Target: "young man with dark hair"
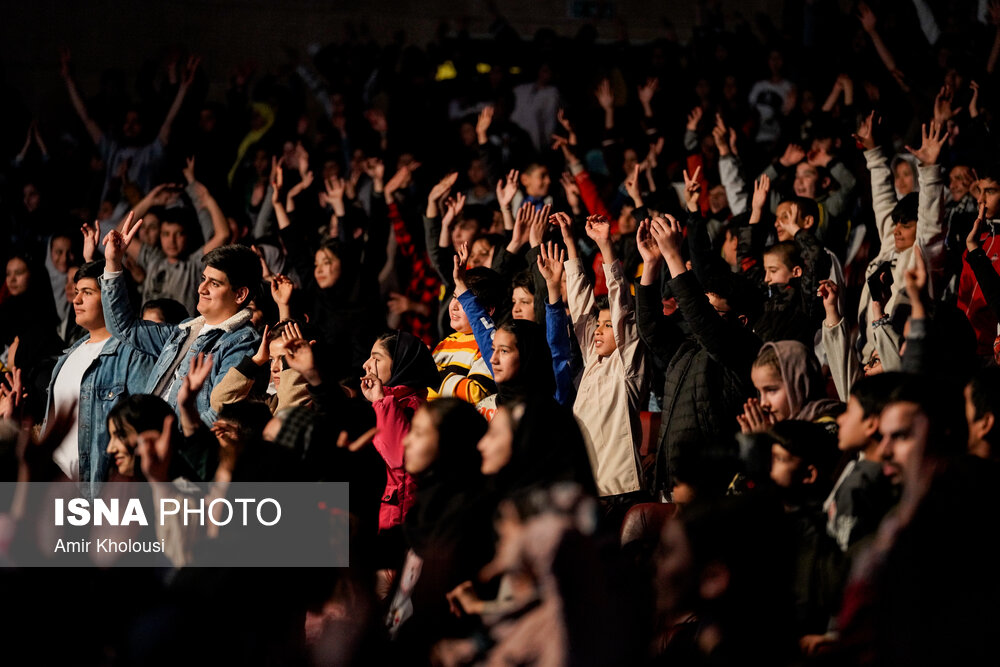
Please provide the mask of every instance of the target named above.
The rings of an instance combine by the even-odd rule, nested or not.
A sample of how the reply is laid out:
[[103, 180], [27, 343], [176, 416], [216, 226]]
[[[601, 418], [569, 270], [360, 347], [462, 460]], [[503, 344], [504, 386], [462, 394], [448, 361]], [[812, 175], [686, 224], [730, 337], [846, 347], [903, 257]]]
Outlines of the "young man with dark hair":
[[1000, 418], [1000, 367], [988, 367], [978, 371], [964, 389], [965, 411], [968, 428], [968, 450], [970, 454], [984, 459], [995, 460], [1000, 459], [1000, 431], [997, 427], [997, 423]]
[[886, 404], [889, 395], [899, 382], [900, 375], [893, 373], [887, 373], [860, 378], [851, 388], [846, 410], [837, 417], [838, 449], [856, 456], [844, 469], [824, 505], [827, 516], [826, 532], [836, 540], [841, 550], [845, 551], [876, 530], [883, 517], [895, 503], [896, 496], [888, 479], [882, 472], [882, 444], [879, 429], [879, 416]]
[[109, 436], [107, 428], [109, 412], [120, 399], [144, 391], [155, 357], [125, 343], [110, 333], [106, 325], [99, 280], [104, 268], [101, 262], [87, 262], [75, 274], [75, 295], [72, 303], [76, 323], [87, 332], [61, 356], [54, 367], [48, 389], [46, 420], [75, 403], [77, 422], [53, 454], [53, 460], [70, 479], [80, 482], [83, 492], [89, 496], [97, 495], [102, 483], [108, 479], [111, 461], [106, 451]]
[[111, 334], [157, 359], [144, 392], [158, 395], [176, 409], [179, 380], [187, 371], [192, 357], [202, 352], [212, 355], [213, 365], [205, 390], [198, 395], [198, 408], [203, 420], [210, 426], [218, 416], [209, 403], [212, 389], [228, 370], [247, 356], [252, 356], [259, 344], [260, 337], [250, 323], [251, 314], [247, 307], [259, 291], [262, 273], [259, 258], [250, 248], [234, 245], [222, 246], [205, 255], [198, 293], [197, 309], [200, 315], [176, 325], [139, 320], [127, 298], [122, 273], [122, 261], [142, 221], [131, 227], [131, 213], [120, 230], [111, 231], [105, 239], [106, 266], [102, 281], [102, 299]]

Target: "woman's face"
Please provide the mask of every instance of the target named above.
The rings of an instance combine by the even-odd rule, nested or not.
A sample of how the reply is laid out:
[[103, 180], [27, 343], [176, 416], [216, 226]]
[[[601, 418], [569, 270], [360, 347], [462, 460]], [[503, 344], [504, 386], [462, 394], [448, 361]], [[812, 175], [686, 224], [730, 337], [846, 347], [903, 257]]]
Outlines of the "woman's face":
[[499, 329], [494, 336], [494, 347], [490, 362], [493, 369], [494, 380], [498, 383], [508, 382], [515, 378], [519, 372], [520, 366], [520, 359], [516, 336], [511, 332]]
[[30, 272], [26, 263], [21, 258], [15, 257], [8, 261], [6, 269], [6, 285], [12, 296], [16, 296], [22, 294], [27, 291], [30, 278]]
[[23, 193], [23, 202], [26, 211], [30, 213], [38, 209], [40, 202], [40, 195], [34, 184], [29, 183], [24, 186]]
[[494, 475], [509, 463], [512, 455], [513, 433], [513, 426], [510, 411], [502, 406], [495, 414], [489, 426], [487, 431], [479, 442], [477, 447], [482, 456], [481, 472], [486, 475]]
[[135, 430], [127, 425], [124, 429], [120, 429], [109, 419], [109, 433], [111, 437], [106, 451], [113, 459], [113, 463], [120, 475], [127, 477], [135, 477], [135, 451], [138, 440], [138, 436]]
[[314, 276], [318, 286], [325, 289], [333, 286], [339, 278], [341, 273], [341, 262], [332, 252], [326, 249], [316, 251], [314, 269]]
[[390, 353], [382, 341], [376, 341], [373, 345], [369, 359], [364, 363], [363, 368], [366, 374], [371, 374], [377, 376], [384, 386], [387, 384], [392, 376], [392, 361]]
[[467, 264], [468, 268], [485, 267], [489, 268], [492, 264], [494, 249], [487, 239], [481, 238], [474, 241], [471, 246], [469, 259]]
[[158, 247], [160, 243], [160, 221], [157, 214], [148, 212], [142, 217], [143, 223], [139, 230], [138, 234], [141, 242], [152, 247]]
[[67, 237], [57, 237], [52, 239], [50, 254], [52, 263], [58, 272], [62, 273], [66, 273], [69, 262], [72, 258], [72, 245], [71, 240]]
[[415, 413], [409, 432], [403, 439], [404, 451], [404, 467], [407, 473], [416, 474], [428, 469], [436, 458], [438, 453], [438, 432], [428, 409], [422, 408]]
[[513, 290], [512, 301], [512, 315], [514, 319], [522, 319], [534, 321], [535, 317], [534, 304], [534, 296], [523, 287], [517, 287]]
[[785, 420], [790, 418], [790, 409], [786, 386], [778, 371], [772, 366], [762, 366], [752, 368], [751, 376], [754, 386], [759, 391], [760, 405], [763, 410], [771, 414], [776, 422]]

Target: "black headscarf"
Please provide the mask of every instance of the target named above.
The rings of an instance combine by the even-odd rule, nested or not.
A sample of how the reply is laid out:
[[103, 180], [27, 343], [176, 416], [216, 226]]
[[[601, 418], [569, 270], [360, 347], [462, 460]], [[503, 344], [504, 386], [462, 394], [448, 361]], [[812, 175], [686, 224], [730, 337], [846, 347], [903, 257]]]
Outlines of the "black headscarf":
[[579, 484], [585, 493], [596, 495], [596, 487], [588, 455], [581, 432], [571, 411], [549, 397], [509, 406], [514, 429], [510, 461], [497, 473], [496, 489], [503, 497], [514, 498], [536, 489], [549, 487], [557, 483], [572, 482]]
[[436, 386], [440, 383], [440, 375], [432, 355], [426, 346], [419, 338], [405, 331], [394, 332], [395, 342], [393, 349], [389, 350], [392, 357], [392, 374], [386, 386], [404, 386], [416, 389], [423, 389]]
[[502, 405], [523, 399], [552, 398], [555, 391], [555, 383], [552, 365], [552, 356], [546, 340], [544, 326], [528, 320], [514, 319], [502, 324], [500, 329], [509, 330], [515, 335], [519, 358], [519, 370], [516, 377], [498, 385], [497, 404]]
[[485, 523], [486, 529], [490, 528], [490, 511], [476, 511], [480, 504], [476, 501], [482, 495], [483, 481], [480, 469], [482, 459], [476, 445], [488, 429], [486, 421], [471, 404], [457, 399], [445, 398], [428, 403], [424, 409], [430, 410], [434, 419], [438, 424], [438, 451], [435, 459], [426, 470], [414, 475], [417, 486], [416, 502], [405, 519], [404, 530], [407, 542], [423, 558], [426, 550], [462, 537], [470, 523]]

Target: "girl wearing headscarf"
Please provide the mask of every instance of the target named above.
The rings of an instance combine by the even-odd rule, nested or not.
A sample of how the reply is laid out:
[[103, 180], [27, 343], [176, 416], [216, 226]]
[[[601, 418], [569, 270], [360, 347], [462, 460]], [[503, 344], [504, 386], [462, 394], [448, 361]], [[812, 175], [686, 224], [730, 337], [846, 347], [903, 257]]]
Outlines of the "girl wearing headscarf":
[[746, 403], [743, 415], [737, 417], [744, 433], [765, 431], [772, 424], [789, 419], [808, 421], [831, 421], [831, 417], [838, 412], [842, 405], [839, 401], [828, 399], [818, 360], [810, 349], [800, 341], [784, 340], [767, 343], [763, 345], [752, 367], [751, 376], [754, 385], [759, 393], [759, 399], [751, 399]]
[[424, 662], [431, 646], [443, 637], [467, 636], [475, 624], [469, 618], [457, 619], [450, 612], [446, 594], [462, 582], [473, 579], [492, 556], [493, 538], [491, 518], [493, 511], [480, 470], [481, 458], [476, 445], [486, 431], [487, 424], [472, 405], [458, 399], [442, 398], [426, 404], [417, 411], [405, 439], [405, 470], [414, 477], [417, 487], [416, 501], [402, 526], [408, 549], [386, 619], [387, 628], [399, 656]]
[[548, 400], [549, 404], [556, 405], [553, 397], [555, 390], [552, 357], [546, 338], [545, 328], [530, 320], [514, 319], [506, 322], [498, 328], [494, 337], [490, 363], [499, 392], [480, 401], [476, 407], [488, 420], [492, 420], [499, 406], [526, 399]]
[[412, 477], [404, 470], [403, 439], [409, 431], [413, 415], [426, 401], [428, 387], [436, 385], [439, 381], [439, 375], [432, 355], [420, 339], [405, 331], [396, 331], [380, 335], [372, 347], [370, 356], [363, 366], [366, 374], [361, 381], [361, 390], [366, 399], [370, 401], [375, 412], [377, 432], [372, 442], [386, 464], [387, 479], [379, 514], [379, 532], [401, 525], [415, 498], [415, 488]]

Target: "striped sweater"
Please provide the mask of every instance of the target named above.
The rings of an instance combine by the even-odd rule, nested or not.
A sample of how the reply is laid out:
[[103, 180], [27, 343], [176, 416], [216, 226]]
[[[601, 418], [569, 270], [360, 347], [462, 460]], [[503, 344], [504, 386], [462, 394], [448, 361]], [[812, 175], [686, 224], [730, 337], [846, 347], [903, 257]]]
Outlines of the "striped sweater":
[[496, 385], [485, 359], [481, 355], [473, 333], [456, 332], [448, 336], [434, 348], [433, 355], [441, 377], [441, 385], [436, 391], [432, 390], [428, 392], [428, 400], [444, 397], [455, 397], [475, 405], [489, 395], [496, 393]]

